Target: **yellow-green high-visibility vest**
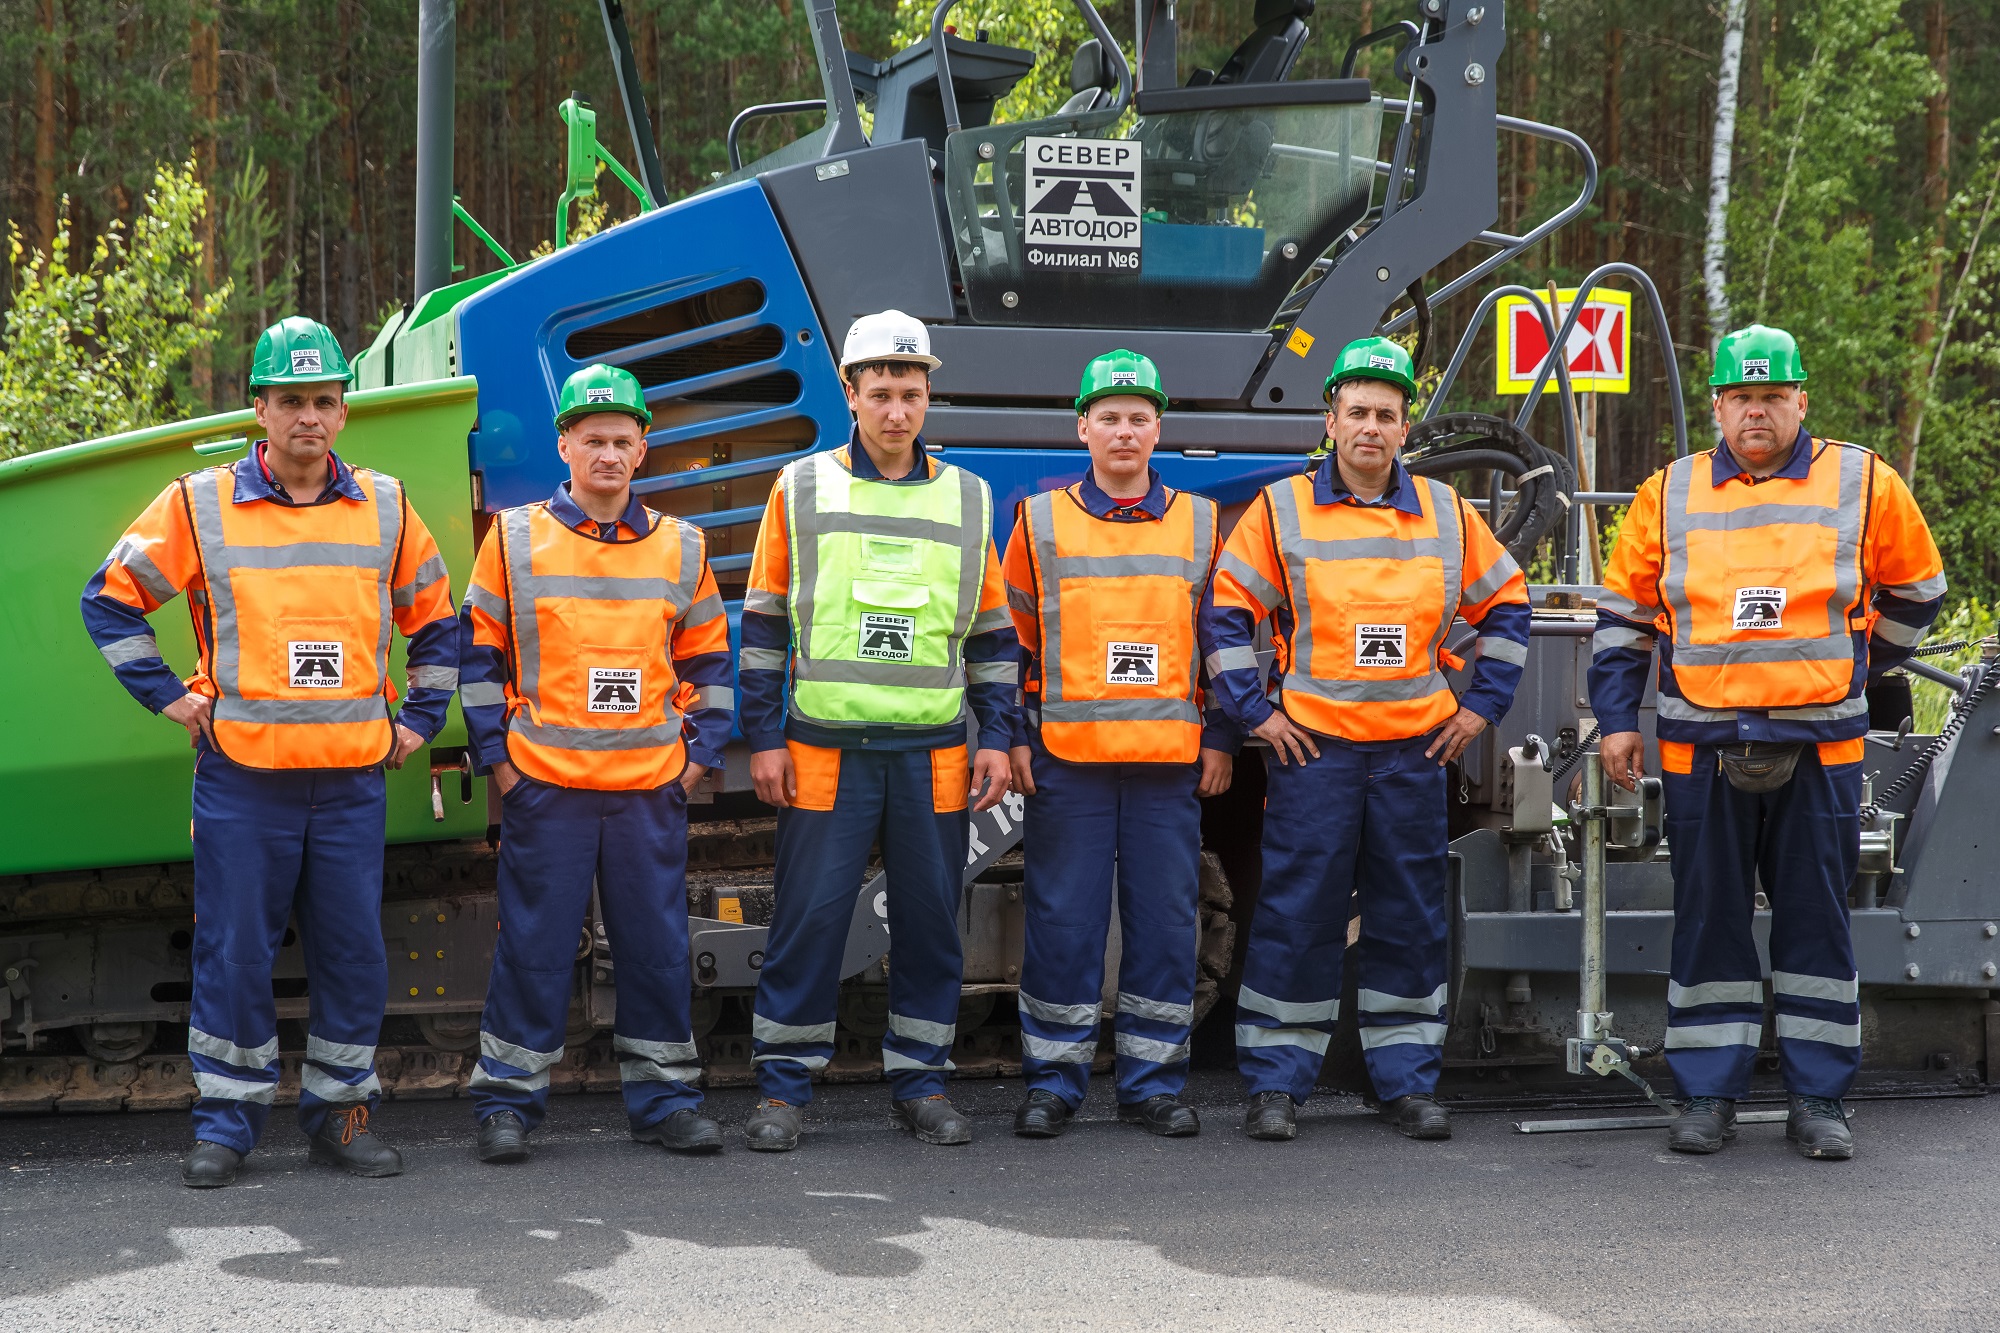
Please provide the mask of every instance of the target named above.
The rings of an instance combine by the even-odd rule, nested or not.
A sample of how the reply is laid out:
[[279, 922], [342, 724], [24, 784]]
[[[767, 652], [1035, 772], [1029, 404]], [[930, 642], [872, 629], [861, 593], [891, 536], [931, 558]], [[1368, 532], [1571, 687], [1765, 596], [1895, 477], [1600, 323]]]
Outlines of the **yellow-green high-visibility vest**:
[[966, 677], [961, 652], [977, 612], [991, 531], [991, 491], [977, 475], [935, 460], [933, 476], [895, 481], [858, 479], [828, 451], [789, 464], [781, 475], [790, 551], [789, 617], [794, 645], [789, 712], [817, 724], [942, 726], [961, 718]]

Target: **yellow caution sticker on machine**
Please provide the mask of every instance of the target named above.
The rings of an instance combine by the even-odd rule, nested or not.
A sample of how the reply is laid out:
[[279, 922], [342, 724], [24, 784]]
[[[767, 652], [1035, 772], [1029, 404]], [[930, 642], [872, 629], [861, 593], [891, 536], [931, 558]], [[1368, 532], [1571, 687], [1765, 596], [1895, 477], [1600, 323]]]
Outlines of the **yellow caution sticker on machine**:
[[1286, 343], [1287, 348], [1302, 358], [1307, 357], [1315, 341], [1314, 337], [1300, 326], [1293, 330]]
[[739, 898], [735, 896], [717, 896], [717, 917], [721, 920], [742, 925], [744, 918]]

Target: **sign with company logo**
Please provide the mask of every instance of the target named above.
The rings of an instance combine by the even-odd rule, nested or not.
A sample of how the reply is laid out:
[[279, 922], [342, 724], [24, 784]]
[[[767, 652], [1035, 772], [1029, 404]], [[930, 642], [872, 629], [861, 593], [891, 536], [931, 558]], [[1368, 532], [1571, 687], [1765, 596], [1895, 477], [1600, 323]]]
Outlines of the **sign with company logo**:
[[861, 616], [858, 655], [864, 659], [907, 663], [913, 661], [914, 616], [865, 611]]
[[[1631, 294], [1601, 287], [1590, 291], [1565, 344], [1565, 359], [1574, 392], [1630, 393]], [[1541, 320], [1537, 305], [1520, 296], [1505, 296], [1497, 304], [1498, 327], [1497, 393], [1515, 395], [1528, 394], [1549, 355], [1549, 335]], [[1551, 316], [1559, 328], [1577, 299], [1576, 289], [1559, 289]], [[1544, 392], [1557, 392], [1557, 379], [1552, 371]]]
[[1733, 627], [1738, 630], [1772, 630], [1782, 628], [1782, 618], [1787, 596], [1786, 589], [1777, 587], [1747, 587], [1736, 590]]
[[1355, 662], [1358, 667], [1399, 668], [1406, 665], [1406, 626], [1398, 624], [1361, 624], [1355, 626]]
[[1028, 268], [1138, 272], [1140, 265], [1141, 219], [1140, 175], [1142, 146], [1138, 141], [1080, 139], [1032, 136], [1024, 140], [1026, 183], [1023, 244]]
[[591, 667], [589, 672], [588, 712], [630, 714], [639, 712], [642, 687], [642, 672], [638, 669]]
[[332, 689], [342, 686], [344, 670], [344, 648], [341, 642], [309, 641], [290, 641], [288, 645], [290, 668], [290, 686], [295, 689]]
[[1155, 685], [1159, 684], [1158, 663], [1159, 650], [1156, 644], [1132, 642], [1112, 642], [1107, 644], [1106, 680], [1108, 684]]

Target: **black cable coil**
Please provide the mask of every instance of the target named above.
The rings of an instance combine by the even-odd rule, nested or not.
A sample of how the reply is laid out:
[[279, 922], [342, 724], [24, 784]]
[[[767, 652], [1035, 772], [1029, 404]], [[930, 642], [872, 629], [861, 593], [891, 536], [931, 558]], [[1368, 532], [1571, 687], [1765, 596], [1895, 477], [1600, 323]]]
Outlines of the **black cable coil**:
[[1514, 479], [1519, 489], [1515, 505], [1505, 516], [1490, 514], [1487, 521], [1518, 563], [1526, 565], [1541, 541], [1561, 524], [1575, 490], [1574, 471], [1563, 456], [1543, 446], [1507, 418], [1481, 413], [1450, 413], [1416, 423], [1409, 433], [1402, 462], [1413, 475], [1436, 477], [1467, 471], [1498, 471]]

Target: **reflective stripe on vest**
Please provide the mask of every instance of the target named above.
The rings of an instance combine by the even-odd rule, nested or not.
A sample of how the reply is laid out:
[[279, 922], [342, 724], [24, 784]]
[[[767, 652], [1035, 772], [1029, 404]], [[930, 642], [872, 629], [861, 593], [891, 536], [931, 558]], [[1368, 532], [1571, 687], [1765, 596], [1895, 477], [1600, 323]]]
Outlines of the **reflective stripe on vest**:
[[392, 579], [403, 529], [402, 492], [396, 479], [363, 468], [352, 473], [368, 498], [359, 504], [345, 498], [323, 505], [235, 504], [233, 468], [222, 466], [182, 478], [207, 594], [196, 603], [208, 609], [203, 671], [217, 691], [212, 716], [215, 746], [234, 763], [258, 769], [367, 768], [384, 761], [394, 744], [388, 702], [388, 659], [393, 622]]
[[1192, 762], [1200, 753], [1199, 650], [1194, 625], [1216, 552], [1216, 503], [1202, 496], [1172, 491], [1161, 521], [1115, 522], [1096, 518], [1084, 509], [1073, 490], [1039, 493], [1027, 502], [1025, 518], [1036, 574], [1042, 662], [1041, 737], [1051, 754], [1075, 762]]
[[[1295, 618], [1281, 687], [1286, 711], [1297, 723], [1316, 731], [1360, 742], [1418, 737], [1455, 714], [1457, 704], [1439, 664], [1439, 654], [1461, 601], [1463, 540], [1456, 493], [1441, 481], [1413, 477], [1423, 514], [1414, 518], [1392, 508], [1314, 504], [1311, 476], [1298, 476], [1269, 487], [1277, 552], [1286, 574], [1286, 600]], [[1380, 528], [1387, 524], [1405, 531], [1343, 537], [1359, 524]]]
[[986, 483], [974, 474], [939, 461], [933, 476], [912, 482], [857, 479], [827, 451], [789, 464], [781, 476], [788, 526], [793, 654], [789, 712], [824, 725], [945, 725], [961, 718], [966, 675], [961, 653], [980, 601], [991, 528], [991, 499]]
[[539, 503], [503, 511], [497, 516], [506, 573], [515, 701], [508, 720], [509, 759], [530, 776], [554, 785], [602, 790], [650, 790], [676, 778], [685, 764], [681, 714], [675, 708], [677, 681], [669, 648], [673, 624], [690, 613], [699, 587], [705, 551], [702, 533], [691, 525], [656, 513], [652, 529], [632, 542], [601, 542], [574, 532]]
[[1709, 485], [1712, 455], [1704, 453], [1673, 461], [1667, 468], [1662, 489], [1662, 570], [1659, 593], [1670, 624], [1674, 681], [1688, 708], [1732, 722], [1735, 709], [1823, 710], [1832, 705], [1851, 705], [1826, 716], [1856, 716], [1856, 633], [1863, 629], [1862, 537], [1868, 505], [1872, 454], [1852, 446], [1812, 440], [1816, 454], [1805, 478], [1773, 478], [1754, 485]]

